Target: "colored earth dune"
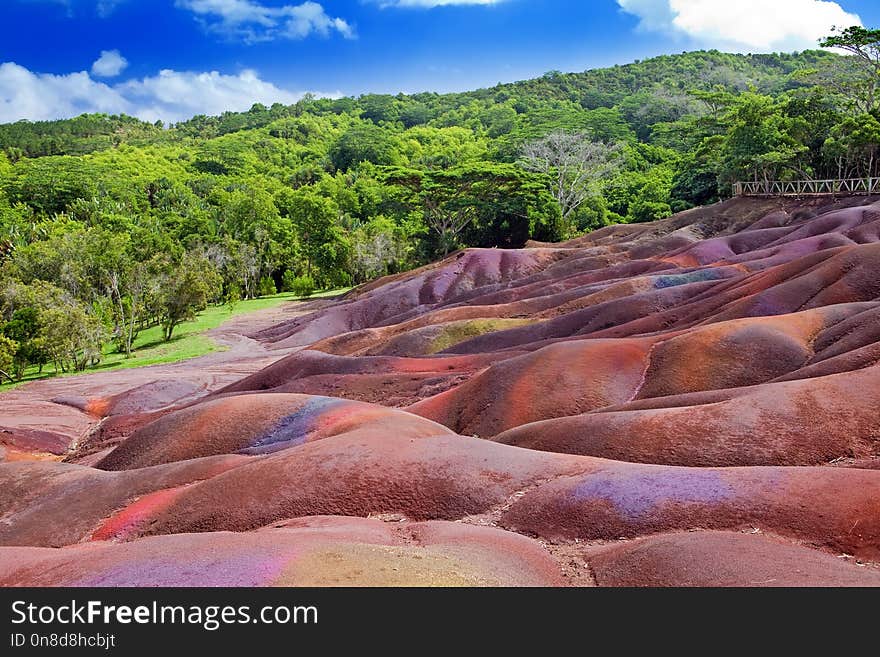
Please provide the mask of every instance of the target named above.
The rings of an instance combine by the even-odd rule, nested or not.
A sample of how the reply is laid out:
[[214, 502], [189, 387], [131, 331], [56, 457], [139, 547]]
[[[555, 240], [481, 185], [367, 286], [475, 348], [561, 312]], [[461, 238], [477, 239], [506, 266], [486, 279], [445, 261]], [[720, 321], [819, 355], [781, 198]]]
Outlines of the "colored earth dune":
[[[335, 301], [253, 332], [268, 363], [202, 386], [194, 376], [168, 377], [100, 393], [101, 373], [70, 380], [71, 393], [47, 400], [83, 417], [37, 427], [34, 417], [0, 416], [0, 585], [101, 586], [385, 586], [880, 586], [880, 205], [867, 198], [834, 199], [737, 199], [646, 224], [611, 226], [563, 244], [529, 244], [523, 250], [469, 249], [425, 268], [375, 281]], [[201, 365], [197, 360], [178, 366], [191, 374]]]

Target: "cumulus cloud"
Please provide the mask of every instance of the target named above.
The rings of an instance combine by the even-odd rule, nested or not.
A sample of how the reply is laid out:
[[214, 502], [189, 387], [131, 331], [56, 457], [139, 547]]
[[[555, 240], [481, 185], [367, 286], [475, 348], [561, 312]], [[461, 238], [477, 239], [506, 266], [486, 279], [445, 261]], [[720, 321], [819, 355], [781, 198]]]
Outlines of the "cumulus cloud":
[[346, 38], [355, 38], [354, 29], [346, 20], [328, 15], [321, 4], [309, 0], [298, 5], [285, 5], [278, 7], [265, 6], [252, 0], [176, 0], [176, 6], [192, 12], [204, 27], [210, 32], [251, 43], [281, 39], [302, 39], [314, 34], [326, 37], [335, 32]]
[[821, 0], [679, 0], [617, 0], [622, 10], [640, 18], [640, 29], [663, 32], [691, 39], [697, 45], [741, 52], [776, 51], [791, 51], [817, 47], [818, 40], [829, 33], [832, 26], [862, 25], [860, 17], [843, 9], [839, 3]]
[[128, 61], [121, 54], [118, 50], [112, 50], [108, 51], [102, 51], [99, 58], [93, 64], [91, 68], [92, 76], [109, 78], [118, 76], [128, 65]]
[[236, 75], [224, 75], [216, 71], [206, 72], [179, 72], [171, 70], [161, 70], [158, 75], [138, 80], [132, 80], [117, 86], [116, 90], [134, 106], [138, 117], [152, 122], [159, 119], [174, 121], [200, 114], [219, 114], [225, 111], [242, 111], [248, 109], [255, 103], [270, 105], [276, 102], [293, 105], [304, 94], [288, 92], [262, 79], [253, 70], [246, 70]]
[[86, 71], [65, 75], [55, 75], [34, 73], [14, 63], [2, 63], [0, 67], [0, 122], [10, 122], [25, 118], [35, 120], [45, 120], [62, 117], [70, 117], [86, 112], [120, 113], [128, 110], [129, 106], [119, 94], [104, 83], [94, 81]]
[[[246, 70], [234, 76], [216, 72], [194, 72], [163, 70], [154, 76], [130, 80], [112, 85], [95, 80], [85, 71], [61, 75], [34, 73], [16, 63], [0, 63], [0, 123], [14, 122], [21, 119], [44, 120], [73, 117], [83, 113], [99, 112], [113, 114], [125, 113], [152, 122], [159, 120], [175, 122], [187, 119], [197, 114], [218, 114], [224, 111], [241, 111], [249, 109], [255, 102], [270, 105], [276, 102], [292, 104], [305, 94], [286, 90], [262, 79], [253, 70]], [[340, 94], [314, 93], [319, 96], [336, 96]]]

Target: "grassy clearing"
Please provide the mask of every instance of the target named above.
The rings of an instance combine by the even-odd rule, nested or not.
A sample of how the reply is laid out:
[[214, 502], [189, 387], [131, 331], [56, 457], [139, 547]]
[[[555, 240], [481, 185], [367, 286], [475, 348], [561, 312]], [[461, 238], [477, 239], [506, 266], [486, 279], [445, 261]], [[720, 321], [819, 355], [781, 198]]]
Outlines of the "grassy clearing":
[[[291, 293], [281, 293], [276, 295], [240, 301], [232, 309], [227, 305], [210, 307], [198, 315], [196, 319], [176, 327], [171, 341], [163, 342], [161, 327], [153, 327], [140, 332], [134, 343], [132, 356], [127, 359], [124, 353], [117, 353], [113, 344], [107, 344], [101, 364], [87, 369], [84, 373], [134, 368], [181, 361], [224, 349], [204, 334], [235, 317], [278, 306], [286, 302], [304, 300]], [[0, 391], [5, 391], [31, 381], [62, 376], [71, 376], [82, 373], [56, 374], [49, 364], [40, 375], [37, 368], [30, 368], [19, 383], [0, 385]], [[317, 293], [308, 299], [342, 295], [348, 289], [338, 289]]]

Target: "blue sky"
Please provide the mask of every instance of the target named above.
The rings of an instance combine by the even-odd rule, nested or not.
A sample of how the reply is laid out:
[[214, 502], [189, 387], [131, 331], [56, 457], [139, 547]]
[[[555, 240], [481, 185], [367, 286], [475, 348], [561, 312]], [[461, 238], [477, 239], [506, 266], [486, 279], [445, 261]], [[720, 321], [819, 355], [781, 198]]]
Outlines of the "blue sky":
[[0, 47], [0, 121], [65, 117], [88, 111], [126, 112], [147, 119], [181, 120], [195, 114], [245, 109], [255, 102], [293, 102], [306, 91], [327, 95], [466, 90], [536, 76], [548, 70], [578, 71], [666, 53], [710, 47], [739, 52], [791, 51], [810, 47], [833, 24], [880, 26], [880, 8], [876, 0], [591, 0], [38, 0], [2, 0], [0, 23], [6, 27]]

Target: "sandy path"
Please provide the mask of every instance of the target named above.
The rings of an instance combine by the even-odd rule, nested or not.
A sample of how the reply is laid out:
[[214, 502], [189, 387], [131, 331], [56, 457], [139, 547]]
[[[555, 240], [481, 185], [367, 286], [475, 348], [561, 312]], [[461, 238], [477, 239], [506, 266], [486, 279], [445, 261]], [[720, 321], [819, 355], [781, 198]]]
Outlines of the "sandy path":
[[86, 373], [81, 375], [37, 381], [0, 394], [0, 427], [43, 430], [61, 434], [75, 441], [89, 432], [99, 419], [71, 406], [54, 402], [58, 398], [105, 398], [146, 384], [170, 382], [182, 392], [169, 403], [179, 403], [192, 400], [254, 372], [289, 354], [293, 349], [268, 349], [261, 343], [249, 336], [263, 329], [330, 304], [333, 300], [316, 300], [309, 302], [289, 302], [276, 307], [239, 315], [205, 334], [227, 349], [182, 362], [103, 372]]

